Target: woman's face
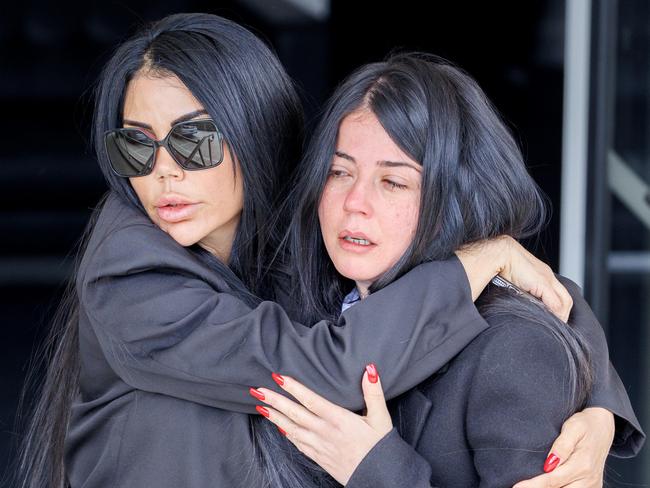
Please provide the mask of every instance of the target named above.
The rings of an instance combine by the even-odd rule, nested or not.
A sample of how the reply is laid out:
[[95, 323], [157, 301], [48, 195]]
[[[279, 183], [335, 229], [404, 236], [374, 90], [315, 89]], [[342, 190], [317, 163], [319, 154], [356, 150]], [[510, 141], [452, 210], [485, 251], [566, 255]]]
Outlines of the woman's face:
[[[146, 176], [128, 178], [151, 220], [181, 245], [188, 246], [197, 243], [223, 260], [227, 262], [243, 207], [243, 186], [241, 173], [238, 165], [233, 159], [225, 146], [223, 162], [217, 167], [195, 171], [187, 171], [180, 167], [164, 148], [158, 148], [152, 173]], [[156, 77], [139, 74], [130, 81], [126, 90], [123, 117], [123, 127], [138, 127], [157, 140], [163, 139], [179, 118], [199, 119], [208, 117], [202, 106], [176, 76]]]
[[365, 295], [369, 286], [396, 263], [406, 250], [413, 239], [418, 222], [421, 180], [421, 166], [402, 151], [391, 139], [373, 113], [365, 108], [350, 114], [343, 119], [339, 127], [335, 153], [319, 206], [320, 225], [326, 249], [337, 271], [344, 276], [356, 281], [360, 292]]

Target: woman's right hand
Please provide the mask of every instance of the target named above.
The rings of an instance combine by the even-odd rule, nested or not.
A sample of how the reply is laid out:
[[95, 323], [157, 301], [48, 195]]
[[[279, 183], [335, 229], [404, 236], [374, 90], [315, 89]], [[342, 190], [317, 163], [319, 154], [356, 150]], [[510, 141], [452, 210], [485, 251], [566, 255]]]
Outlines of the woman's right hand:
[[558, 280], [550, 267], [530, 253], [514, 239], [509, 236], [501, 236], [496, 238], [471, 244], [460, 249], [456, 253], [464, 268], [469, 280], [473, 300], [477, 299], [487, 285], [494, 276], [499, 275], [521, 289], [540, 299], [549, 309], [555, 315], [563, 321], [567, 321], [573, 304], [573, 300], [567, 290]]

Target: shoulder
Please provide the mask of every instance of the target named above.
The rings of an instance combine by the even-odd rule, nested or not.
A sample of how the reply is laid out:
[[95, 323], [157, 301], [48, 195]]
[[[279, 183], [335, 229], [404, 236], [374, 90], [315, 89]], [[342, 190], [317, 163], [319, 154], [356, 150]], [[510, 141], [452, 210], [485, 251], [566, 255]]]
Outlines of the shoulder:
[[570, 362], [566, 347], [550, 325], [542, 319], [538, 320], [513, 313], [503, 313], [488, 318], [489, 328], [482, 332], [462, 353], [463, 360], [471, 363], [473, 369], [472, 390], [479, 398], [487, 391], [494, 393], [501, 392], [512, 397], [526, 397], [526, 402], [538, 400], [546, 395], [556, 398], [559, 394], [570, 390], [569, 378]]
[[[545, 317], [546, 312], [541, 312], [538, 317], [532, 314], [528, 316], [514, 312], [505, 311], [486, 317], [489, 327], [485, 330], [470, 344], [470, 348], [483, 351], [482, 358], [486, 358], [486, 353], [505, 359], [515, 360], [538, 357], [560, 357], [564, 355], [564, 347], [554, 331], [555, 325], [551, 325], [554, 319], [550, 317]], [[563, 327], [560, 323], [557, 327]]]
[[151, 221], [148, 216], [118, 195], [112, 192], [107, 197], [97, 217], [77, 272], [77, 284], [92, 282], [104, 276], [122, 276], [156, 268], [189, 269], [201, 269], [202, 267], [194, 256]]

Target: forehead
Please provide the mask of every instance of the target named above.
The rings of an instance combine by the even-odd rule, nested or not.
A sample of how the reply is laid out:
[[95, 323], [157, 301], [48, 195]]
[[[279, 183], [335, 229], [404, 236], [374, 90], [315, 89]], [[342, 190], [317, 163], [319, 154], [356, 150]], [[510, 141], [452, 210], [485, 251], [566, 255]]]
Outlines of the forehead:
[[155, 77], [141, 74], [136, 76], [128, 83], [125, 95], [123, 114], [123, 118], [149, 123], [153, 126], [158, 125], [163, 125], [185, 114], [203, 108], [202, 106], [186, 86], [175, 76]]
[[344, 117], [340, 124], [337, 139], [337, 150], [343, 151], [356, 159], [370, 159], [373, 163], [381, 160], [396, 161], [406, 161], [415, 163], [390, 137], [374, 113], [367, 109], [355, 111]]

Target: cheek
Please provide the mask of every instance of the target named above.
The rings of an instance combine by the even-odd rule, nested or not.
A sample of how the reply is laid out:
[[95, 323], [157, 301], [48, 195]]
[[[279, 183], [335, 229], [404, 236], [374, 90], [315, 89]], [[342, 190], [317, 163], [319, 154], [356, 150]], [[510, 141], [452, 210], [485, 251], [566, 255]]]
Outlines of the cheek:
[[401, 257], [411, 243], [415, 235], [417, 227], [419, 215], [419, 203], [410, 203], [405, 205], [393, 207], [390, 221], [384, 231], [391, 239], [396, 257], [395, 261]]
[[216, 220], [219, 220], [220, 216], [229, 217], [234, 213], [241, 212], [244, 200], [243, 177], [240, 171], [233, 171], [233, 163], [230, 161], [224, 161], [219, 167], [193, 172], [187, 172], [185, 177], [188, 183], [201, 198], [203, 200], [208, 202], [212, 208], [211, 213]]
[[165, 230], [164, 222], [161, 222], [153, 206], [155, 195], [155, 182], [151, 182], [151, 175], [133, 178], [129, 178], [129, 181], [140, 202], [152, 221]]
[[138, 198], [145, 208], [148, 206], [147, 203], [148, 198], [147, 197], [148, 192], [147, 191], [148, 187], [147, 180], [147, 176], [131, 178], [129, 178], [129, 181]]

